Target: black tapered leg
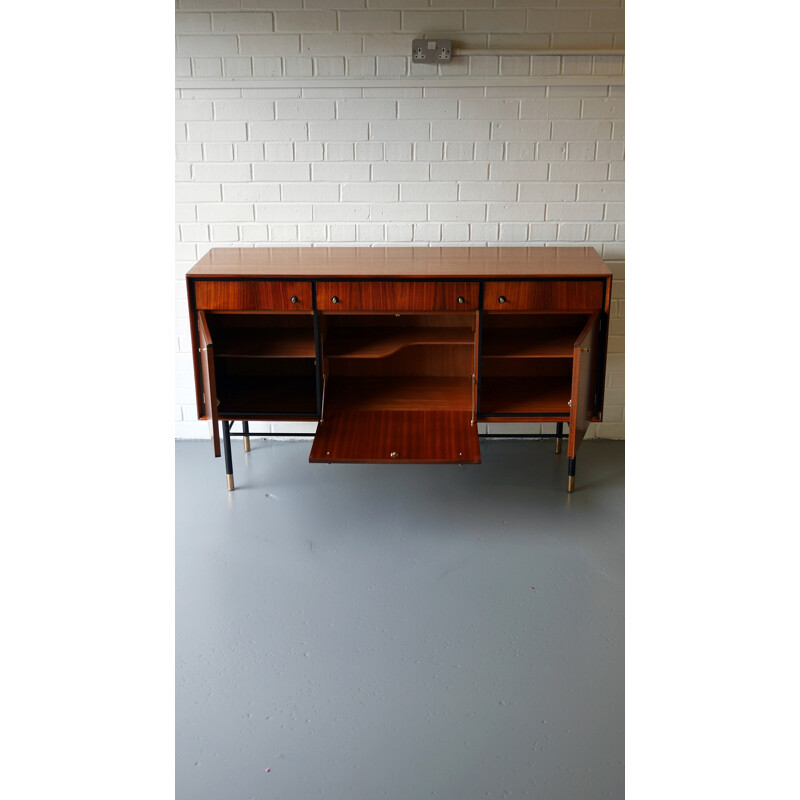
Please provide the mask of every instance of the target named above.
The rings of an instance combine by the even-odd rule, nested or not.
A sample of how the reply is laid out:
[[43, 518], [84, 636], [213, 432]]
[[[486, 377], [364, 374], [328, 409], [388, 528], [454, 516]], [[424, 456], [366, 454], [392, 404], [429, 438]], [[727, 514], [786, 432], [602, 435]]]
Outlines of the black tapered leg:
[[556, 440], [555, 453], [560, 454], [562, 450], [563, 424], [561, 421], [556, 424]]
[[576, 459], [571, 457], [568, 461], [568, 492], [572, 492], [574, 490], [575, 478], [575, 473]]
[[234, 490], [233, 471], [231, 450], [230, 427], [232, 423], [222, 420], [223, 438], [223, 446], [225, 462], [227, 485], [228, 491]]
[[249, 422], [245, 421], [241, 424], [243, 425], [243, 432], [244, 452], [250, 452]]

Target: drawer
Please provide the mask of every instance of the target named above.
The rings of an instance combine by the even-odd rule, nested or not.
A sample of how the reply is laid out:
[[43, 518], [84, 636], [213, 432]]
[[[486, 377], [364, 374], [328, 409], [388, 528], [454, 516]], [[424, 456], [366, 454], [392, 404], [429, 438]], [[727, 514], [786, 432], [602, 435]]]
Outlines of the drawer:
[[224, 280], [199, 280], [194, 282], [195, 289], [196, 307], [200, 310], [216, 310], [245, 311], [249, 310], [280, 311], [313, 311], [312, 294], [312, 283], [306, 282], [247, 280], [240, 281]]
[[542, 280], [486, 282], [485, 286], [483, 308], [487, 310], [522, 311], [528, 310], [539, 311], [579, 311], [602, 310], [604, 306], [604, 279], [584, 280]]
[[317, 283], [317, 307], [321, 310], [350, 311], [476, 311], [479, 303], [479, 286], [477, 282], [409, 281], [333, 281]]

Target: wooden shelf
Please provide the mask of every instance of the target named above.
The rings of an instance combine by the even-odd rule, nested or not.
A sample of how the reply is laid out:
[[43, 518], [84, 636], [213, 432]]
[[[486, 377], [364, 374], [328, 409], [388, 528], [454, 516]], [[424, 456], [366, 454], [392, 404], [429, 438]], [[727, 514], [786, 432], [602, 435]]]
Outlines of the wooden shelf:
[[216, 355], [220, 357], [276, 358], [315, 358], [315, 350], [313, 329], [289, 328], [241, 327], [239, 328], [222, 328], [216, 335], [215, 341]]
[[564, 376], [536, 377], [483, 378], [481, 388], [480, 415], [484, 416], [553, 414], [569, 415], [570, 411], [569, 403], [571, 391], [571, 378]]
[[395, 376], [378, 378], [366, 377], [351, 377], [333, 378], [326, 384], [325, 399], [325, 409], [378, 410], [428, 410], [442, 411], [447, 410], [472, 411], [472, 378]]
[[538, 329], [530, 330], [506, 328], [485, 331], [482, 346], [482, 356], [496, 358], [555, 358], [572, 357], [574, 344], [580, 332], [570, 329]]
[[337, 358], [341, 357], [356, 358], [379, 358], [391, 355], [405, 348], [423, 345], [451, 344], [471, 346], [474, 342], [474, 333], [469, 327], [409, 327], [399, 326], [380, 328], [340, 328], [333, 332], [326, 338], [323, 348], [325, 357]]

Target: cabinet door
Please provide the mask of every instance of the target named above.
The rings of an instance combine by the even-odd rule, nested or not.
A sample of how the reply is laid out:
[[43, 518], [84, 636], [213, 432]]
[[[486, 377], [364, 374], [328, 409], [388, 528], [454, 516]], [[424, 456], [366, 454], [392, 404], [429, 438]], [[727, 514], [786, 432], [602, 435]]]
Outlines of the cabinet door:
[[202, 309], [198, 314], [198, 327], [200, 346], [200, 357], [203, 385], [203, 396], [205, 408], [205, 414], [209, 421], [215, 457], [220, 457], [220, 444], [217, 405], [217, 398], [214, 361], [214, 347], [205, 313]]
[[325, 413], [325, 418], [319, 422], [309, 458], [310, 463], [406, 463], [473, 464], [480, 463], [480, 448], [477, 427], [468, 411], [420, 410], [371, 410], [342, 408]]
[[578, 447], [583, 439], [591, 419], [596, 414], [598, 366], [601, 357], [599, 329], [600, 325], [600, 314], [595, 312], [590, 318], [574, 345], [573, 356], [573, 369], [570, 407], [568, 457], [574, 458]]

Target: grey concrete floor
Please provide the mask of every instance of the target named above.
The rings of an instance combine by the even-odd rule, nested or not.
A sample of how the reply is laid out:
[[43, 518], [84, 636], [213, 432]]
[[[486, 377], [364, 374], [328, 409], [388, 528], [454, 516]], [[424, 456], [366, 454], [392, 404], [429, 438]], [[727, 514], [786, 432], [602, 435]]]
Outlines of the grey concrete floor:
[[566, 493], [566, 454], [554, 455], [552, 441], [482, 440], [481, 466], [404, 465], [310, 465], [307, 460], [311, 442], [254, 439], [250, 454], [234, 439], [235, 492], [226, 491], [223, 459], [214, 459], [209, 442], [176, 442], [176, 800], [306, 800], [394, 800], [528, 797], [543, 800], [590, 800], [624, 796], [624, 442], [584, 441], [578, 456], [575, 493]]

